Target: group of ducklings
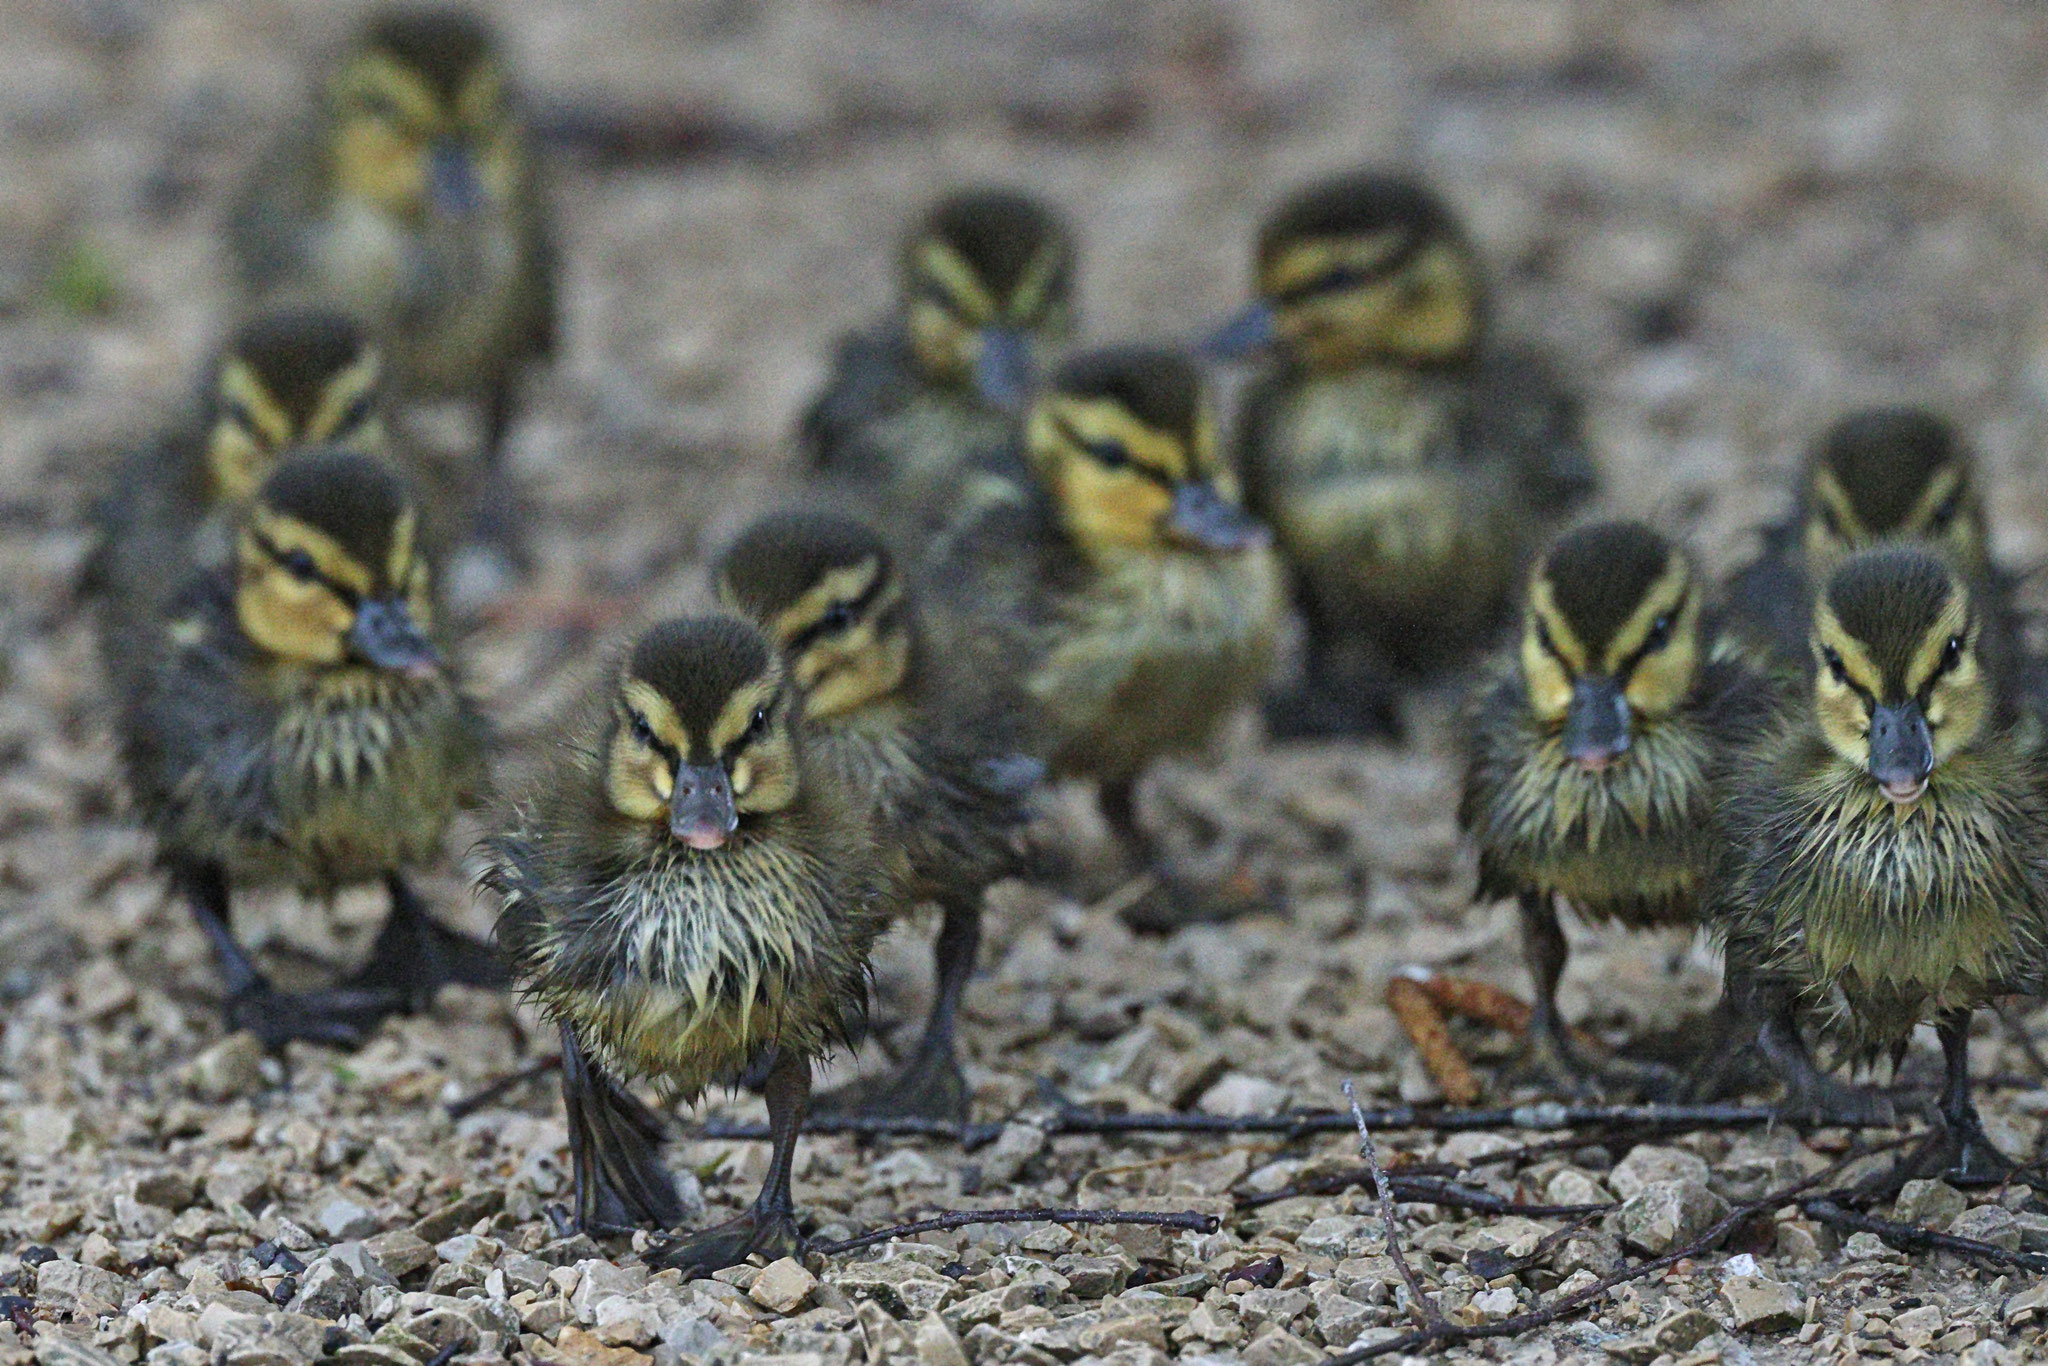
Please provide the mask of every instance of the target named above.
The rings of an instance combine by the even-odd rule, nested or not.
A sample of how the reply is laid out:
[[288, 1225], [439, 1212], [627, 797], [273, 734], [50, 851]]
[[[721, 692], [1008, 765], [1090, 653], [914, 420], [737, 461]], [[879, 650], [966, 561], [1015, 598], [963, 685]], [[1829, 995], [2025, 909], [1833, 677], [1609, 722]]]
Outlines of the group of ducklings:
[[[450, 982], [517, 985], [559, 1026], [578, 1217], [591, 1230], [675, 1226], [683, 1205], [660, 1157], [661, 1119], [624, 1085], [646, 1080], [675, 1100], [745, 1077], [764, 1090], [775, 1141], [767, 1179], [746, 1215], [668, 1245], [667, 1260], [696, 1274], [799, 1243], [789, 1178], [816, 1057], [862, 1032], [870, 947], [909, 908], [939, 905], [934, 1006], [899, 1072], [826, 1099], [839, 1108], [961, 1119], [969, 1102], [953, 1042], [987, 886], [1019, 869], [1031, 794], [1046, 776], [1093, 779], [1108, 826], [1143, 855], [1136, 782], [1156, 757], [1198, 747], [1267, 686], [1290, 595], [1306, 628], [1299, 677], [1264, 696], [1276, 737], [1395, 733], [1403, 688], [1463, 667], [1521, 612], [1521, 633], [1475, 691], [1462, 818], [1479, 850], [1481, 893], [1519, 899], [1536, 995], [1531, 1041], [1561, 1086], [1669, 1093], [1680, 1080], [1650, 1064], [1587, 1054], [1558, 1019], [1559, 898], [1596, 921], [1710, 926], [1728, 946], [1727, 1026], [1754, 1033], [1805, 1109], [1872, 1117], [1884, 1103], [1823, 1074], [1803, 1042], [1817, 1031], [1857, 1058], [1900, 1048], [1916, 1022], [1935, 1020], [1949, 1054], [1949, 1159], [1995, 1166], [1970, 1105], [1963, 1055], [1970, 1010], [1998, 993], [2038, 989], [2048, 910], [2048, 806], [2023, 704], [2010, 585], [1991, 565], [1968, 453], [1941, 422], [1905, 411], [1853, 417], [1816, 448], [1793, 521], [1717, 596], [1680, 546], [1633, 522], [1560, 530], [1597, 489], [1574, 403], [1541, 360], [1488, 335], [1484, 270], [1452, 211], [1411, 178], [1357, 173], [1307, 187], [1271, 214], [1255, 247], [1256, 302], [1208, 343], [1208, 356], [1265, 358], [1226, 440], [1197, 354], [1170, 346], [1115, 346], [1054, 358], [1073, 335], [1077, 239], [1057, 211], [1014, 191], [963, 192], [940, 201], [905, 238], [897, 309], [841, 346], [825, 390], [801, 421], [808, 489], [734, 540], [712, 567], [718, 612], [660, 623], [622, 647], [540, 779], [505, 803], [481, 881], [502, 903], [496, 951], [439, 925], [404, 876], [435, 854], [456, 809], [486, 799], [488, 730], [449, 662], [431, 563], [459, 545], [520, 559], [515, 503], [494, 476], [523, 366], [547, 351], [553, 318], [550, 238], [509, 76], [487, 28], [461, 10], [386, 10], [368, 21], [236, 208], [229, 231], [250, 311], [211, 366], [194, 411], [125, 466], [88, 573], [133, 799], [222, 968], [229, 1022], [266, 1040], [347, 1043]], [[381, 879], [392, 908], [365, 965], [326, 992], [282, 992], [264, 978], [229, 925], [233, 889], [280, 882], [317, 894]], [[423, 504], [387, 416], [395, 398], [451, 393], [481, 404], [482, 491]]]

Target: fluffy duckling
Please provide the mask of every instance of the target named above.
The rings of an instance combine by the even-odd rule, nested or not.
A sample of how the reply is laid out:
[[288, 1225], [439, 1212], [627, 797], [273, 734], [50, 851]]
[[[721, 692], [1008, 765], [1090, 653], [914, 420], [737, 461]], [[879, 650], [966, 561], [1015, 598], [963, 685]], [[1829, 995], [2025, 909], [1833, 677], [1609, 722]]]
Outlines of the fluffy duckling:
[[900, 302], [892, 318], [842, 340], [828, 384], [801, 420], [800, 438], [820, 474], [843, 477], [895, 521], [907, 511], [920, 522], [943, 515], [964, 467], [1008, 449], [1039, 358], [1064, 343], [1071, 331], [1076, 249], [1073, 232], [1057, 212], [1036, 198], [1004, 188], [957, 191], [936, 203], [906, 237], [899, 256]]
[[[488, 949], [435, 924], [401, 871], [434, 856], [455, 809], [483, 780], [482, 719], [453, 683], [433, 640], [428, 566], [417, 550], [417, 516], [400, 482], [375, 460], [349, 451], [322, 447], [287, 459], [263, 482], [236, 534], [231, 564], [201, 572], [174, 598], [146, 641], [149, 652], [120, 701], [119, 739], [136, 806], [157, 836], [160, 861], [209, 938], [228, 989], [227, 1021], [276, 1045], [292, 1038], [354, 1044], [371, 1021], [395, 1008], [420, 1006], [444, 981], [503, 982]], [[232, 935], [228, 900], [234, 887], [282, 883], [319, 896], [376, 879], [387, 885], [392, 911], [365, 967], [338, 991], [294, 996], [274, 990]]]
[[1537, 1059], [1554, 1080], [1574, 1094], [1609, 1086], [1659, 1088], [1672, 1079], [1643, 1064], [1589, 1059], [1576, 1047], [1558, 1014], [1555, 995], [1569, 953], [1555, 910], [1561, 897], [1589, 920], [1635, 928], [1696, 924], [1698, 897], [1715, 852], [1711, 772], [1715, 757], [1761, 722], [1771, 697], [1765, 679], [1718, 646], [1696, 569], [1687, 553], [1640, 523], [1614, 522], [1583, 527], [1558, 539], [1539, 560], [1530, 580], [1519, 647], [1500, 656], [1472, 701], [1460, 822], [1479, 849], [1480, 894], [1519, 900], [1526, 960], [1536, 988], [1529, 1036]]
[[757, 622], [781, 645], [803, 697], [806, 749], [815, 764], [832, 769], [843, 788], [869, 796], [886, 852], [902, 861], [899, 876], [917, 901], [937, 901], [944, 918], [934, 949], [935, 995], [922, 1036], [904, 1067], [894, 1077], [821, 1100], [822, 1108], [963, 1121], [970, 1099], [954, 1050], [957, 1012], [978, 951], [982, 893], [1016, 866], [1015, 834], [1038, 766], [1015, 758], [1014, 702], [999, 695], [1000, 680], [967, 675], [924, 647], [910, 590], [879, 534], [858, 521], [836, 515], [795, 512], [768, 517], [747, 530], [724, 553], [714, 570], [721, 604]]
[[[485, 21], [464, 8], [394, 7], [375, 11], [336, 62], [315, 107], [264, 156], [225, 225], [240, 279], [258, 297], [314, 298], [352, 311], [386, 347], [402, 395], [471, 398], [482, 405], [486, 471], [495, 477], [522, 370], [552, 350], [555, 312], [552, 246], [535, 165], [501, 47]], [[478, 532], [488, 543], [511, 552], [510, 501], [487, 487], [479, 499]]]
[[1760, 1046], [1788, 1084], [1794, 1108], [1880, 1119], [1889, 1112], [1881, 1097], [1837, 1081], [1816, 1068], [1800, 1031], [1807, 1026], [1852, 1063], [1902, 1054], [1915, 1025], [1931, 1020], [1939, 1031], [1949, 1070], [1940, 1109], [1956, 1174], [1973, 1180], [2003, 1167], [1971, 1104], [1965, 1055], [1971, 1012], [1997, 994], [2041, 990], [2048, 929], [2048, 813], [2036, 766], [1994, 719], [1996, 683], [1981, 652], [1982, 612], [1962, 575], [1934, 553], [1916, 547], [1888, 546], [1855, 552], [1828, 577], [1813, 609], [1810, 688], [1735, 759], [1718, 801], [1730, 851], [1707, 897], [1708, 916], [1726, 940], [1730, 1001], [1760, 1028]]
[[666, 622], [645, 632], [601, 689], [586, 723], [503, 835], [489, 842], [486, 881], [504, 900], [497, 936], [524, 991], [560, 1024], [579, 1220], [596, 1232], [630, 1223], [665, 1228], [680, 1220], [680, 1201], [657, 1152], [658, 1127], [619, 1079], [650, 1078], [669, 1096], [689, 1098], [762, 1066], [775, 1147], [762, 1191], [747, 1214], [673, 1244], [663, 1259], [695, 1276], [738, 1263], [754, 1252], [783, 1256], [801, 1244], [790, 1193], [793, 1149], [808, 1103], [812, 1058], [854, 1036], [865, 1013], [867, 952], [895, 909], [884, 849], [862, 803], [802, 746], [802, 696], [770, 640], [746, 621], [719, 616]]
[[1264, 223], [1255, 252], [1258, 300], [1209, 344], [1225, 356], [1269, 349], [1275, 357], [1247, 394], [1236, 438], [1249, 509], [1269, 523], [1292, 570], [1308, 634], [1302, 685], [1274, 698], [1268, 714], [1276, 736], [1296, 737], [1397, 730], [1396, 683], [1454, 666], [1506, 621], [1523, 568], [1544, 539], [1597, 484], [1583, 443], [1578, 406], [1536, 357], [1488, 344], [1484, 272], [1457, 217], [1432, 191], [1408, 177], [1363, 171], [1312, 185], [1286, 200]]
[[[1104, 816], [1125, 842], [1143, 847], [1135, 810], [1135, 783], [1153, 758], [1205, 745], [1229, 712], [1257, 693], [1270, 668], [1285, 591], [1267, 530], [1240, 507], [1235, 474], [1221, 456], [1200, 373], [1185, 355], [1141, 346], [1088, 352], [1069, 361], [1030, 408], [1021, 439], [1023, 470], [1014, 482], [984, 481], [980, 500], [933, 544], [928, 618], [938, 651], [947, 659], [997, 658], [973, 667], [1006, 669], [1021, 679], [1034, 746], [1054, 775], [1096, 778]], [[1007, 639], [1013, 648], [1007, 661], [993, 642]]]
[[236, 524], [247, 504], [284, 452], [296, 446], [326, 443], [381, 457], [388, 448], [381, 402], [379, 353], [351, 320], [328, 309], [284, 309], [259, 315], [235, 331], [211, 362], [191, 413], [121, 465], [118, 485], [97, 512], [99, 538], [80, 585], [100, 612], [102, 644], [112, 673], [126, 674], [126, 646], [146, 632], [191, 568], [225, 565], [231, 555]]

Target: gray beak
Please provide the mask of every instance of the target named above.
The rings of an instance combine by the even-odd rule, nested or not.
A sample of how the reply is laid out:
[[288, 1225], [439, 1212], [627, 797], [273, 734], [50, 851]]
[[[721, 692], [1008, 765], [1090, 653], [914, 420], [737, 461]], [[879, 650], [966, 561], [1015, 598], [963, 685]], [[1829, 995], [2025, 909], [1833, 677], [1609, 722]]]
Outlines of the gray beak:
[[1592, 677], [1575, 681], [1565, 720], [1562, 741], [1566, 756], [1591, 773], [1603, 771], [1631, 747], [1631, 710], [1623, 693], [1612, 678]]
[[1890, 800], [1903, 805], [1918, 799], [1924, 791], [1935, 764], [1931, 731], [1919, 706], [1910, 700], [1893, 704], [1880, 704], [1872, 711], [1869, 734], [1869, 772]]
[[442, 664], [440, 653], [418, 625], [404, 599], [370, 599], [359, 604], [346, 641], [351, 654], [374, 667], [414, 677], [427, 677], [436, 672]]
[[1021, 409], [1029, 395], [1033, 380], [1029, 342], [1021, 332], [1007, 324], [991, 324], [980, 331], [980, 347], [973, 370], [973, 381], [977, 390], [990, 405], [1003, 412], [1015, 412]]
[[434, 209], [446, 218], [464, 218], [475, 212], [482, 202], [483, 190], [477, 175], [474, 159], [466, 146], [452, 139], [440, 139], [431, 147], [429, 171], [429, 199]]
[[707, 852], [722, 847], [738, 826], [738, 817], [729, 778], [722, 765], [713, 763], [706, 765], [681, 764], [677, 768], [671, 797], [669, 822], [672, 835], [691, 849]]
[[1237, 552], [1266, 545], [1270, 538], [1267, 528], [1236, 504], [1224, 498], [1209, 483], [1189, 481], [1179, 484], [1175, 489], [1166, 527], [1174, 539], [1197, 548], [1223, 553]]
[[1255, 301], [1215, 332], [1198, 347], [1198, 351], [1207, 358], [1218, 360], [1236, 360], [1246, 358], [1274, 344], [1278, 337], [1277, 318], [1272, 306], [1264, 301]]

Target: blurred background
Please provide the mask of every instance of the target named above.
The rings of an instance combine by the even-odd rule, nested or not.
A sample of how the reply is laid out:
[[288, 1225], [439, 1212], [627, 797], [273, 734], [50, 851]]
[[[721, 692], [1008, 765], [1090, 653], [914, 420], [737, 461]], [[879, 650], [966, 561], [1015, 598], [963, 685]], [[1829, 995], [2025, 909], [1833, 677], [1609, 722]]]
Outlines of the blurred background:
[[[1804, 442], [1851, 403], [1914, 398], [1948, 412], [1980, 443], [2001, 554], [2024, 565], [2048, 556], [2040, 449], [2048, 362], [2048, 7], [2016, 0], [1939, 5], [1798, 0], [1407, 0], [1005, 0], [500, 0], [485, 4], [514, 55], [550, 172], [562, 257], [562, 346], [513, 433], [514, 464], [534, 503], [539, 570], [517, 622], [464, 643], [467, 672], [516, 744], [542, 731], [605, 632], [700, 592], [702, 553], [776, 499], [795, 466], [788, 436], [840, 333], [888, 306], [898, 231], [932, 195], [961, 181], [1014, 181], [1051, 197], [1081, 227], [1083, 338], [1196, 337], [1245, 299], [1253, 225], [1270, 203], [1308, 176], [1368, 162], [1418, 166], [1466, 216], [1495, 274], [1503, 329], [1544, 343], [1582, 392], [1612, 506], [1691, 535], [1716, 570], [1742, 558]], [[202, 944], [161, 906], [144, 838], [124, 824], [89, 639], [69, 588], [86, 543], [80, 517], [117, 457], [174, 414], [229, 317], [217, 222], [248, 166], [308, 99], [309, 79], [358, 14], [328, 0], [0, 0], [0, 953], [10, 998], [57, 990], [43, 970], [111, 954], [136, 976], [165, 954], [192, 988], [209, 990]], [[1467, 913], [1442, 734], [1425, 729], [1420, 749], [1286, 757], [1171, 782], [1170, 800], [1274, 827], [1336, 859], [1301, 874], [1337, 898], [1288, 927], [1209, 937], [1172, 960], [1206, 993], [1251, 991], [1250, 956], [1331, 982], [1380, 981], [1388, 959], [1481, 954], [1517, 981], [1508, 918]], [[1050, 942], [1013, 953], [998, 927], [991, 973], [1035, 993], [1069, 970]], [[1347, 987], [1340, 1018], [1313, 1027], [1356, 1055], [1387, 1030], [1375, 994]], [[1682, 944], [1616, 949], [1645, 980], [1671, 971]], [[1282, 1049], [1270, 1067], [1314, 1078], [1318, 1062]], [[467, 904], [452, 869], [433, 888], [445, 908]], [[989, 1018], [1015, 1017], [1014, 1000], [991, 996]], [[1615, 991], [1621, 1011], [1656, 993]]]

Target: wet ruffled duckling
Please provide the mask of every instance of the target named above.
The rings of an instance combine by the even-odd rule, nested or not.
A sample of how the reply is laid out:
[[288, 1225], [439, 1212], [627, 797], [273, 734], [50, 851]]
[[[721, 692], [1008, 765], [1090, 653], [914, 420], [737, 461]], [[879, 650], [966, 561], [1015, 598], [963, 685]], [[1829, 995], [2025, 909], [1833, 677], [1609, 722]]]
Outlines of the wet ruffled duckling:
[[1226, 716], [1258, 693], [1270, 669], [1284, 596], [1269, 533], [1239, 504], [1236, 477], [1221, 455], [1199, 372], [1184, 355], [1142, 346], [1093, 351], [1069, 361], [1032, 406], [1021, 438], [1023, 471], [1012, 484], [983, 483], [980, 504], [934, 545], [928, 598], [935, 642], [945, 658], [975, 658], [993, 637], [1012, 640], [1035, 752], [1045, 755], [1052, 775], [1094, 777], [1106, 819], [1125, 842], [1145, 846], [1135, 810], [1136, 782], [1153, 759], [1205, 746]]
[[1956, 1179], [1992, 1179], [2011, 1170], [1986, 1139], [1970, 1097], [1966, 1052], [1971, 1012], [1999, 994], [2042, 991], [2048, 931], [2048, 814], [2037, 764], [1995, 720], [1996, 683], [1980, 650], [1982, 609], [1955, 568], [1924, 548], [1888, 546], [1852, 553], [1827, 579], [1813, 609], [1810, 684], [1753, 746], [1738, 752], [1718, 801], [1730, 851], [1707, 899], [1708, 916], [1726, 942], [1730, 1002], [1759, 1028], [1759, 1044], [1787, 1082], [1791, 1108], [1820, 1114], [1883, 1118], [1890, 1110], [1883, 1097], [1838, 1081], [1815, 1067], [1804, 1036], [1810, 1031], [1852, 1064], [1902, 1055], [1915, 1026], [1934, 1023], [1948, 1061], [1948, 1082], [1939, 1106], [1946, 1138], [1937, 1156]]
[[936, 203], [906, 237], [899, 256], [899, 304], [892, 318], [842, 341], [828, 384], [802, 419], [801, 438], [818, 472], [846, 479], [889, 518], [942, 519], [964, 468], [1008, 449], [1039, 363], [1063, 344], [1072, 331], [1076, 244], [1071, 228], [1053, 208], [1033, 197], [1007, 188], [955, 192]]
[[[485, 472], [495, 480], [523, 370], [552, 350], [555, 320], [553, 251], [539, 179], [503, 50], [483, 18], [462, 7], [394, 6], [375, 11], [333, 63], [313, 108], [262, 158], [225, 227], [241, 282], [259, 299], [313, 299], [348, 310], [384, 345], [401, 396], [473, 399], [482, 408]], [[496, 552], [516, 558], [516, 528], [504, 489], [486, 486], [478, 500], [477, 533]]]
[[980, 674], [932, 652], [922, 638], [911, 590], [879, 534], [860, 522], [830, 514], [797, 512], [771, 516], [752, 526], [725, 551], [714, 571], [721, 603], [761, 624], [780, 644], [803, 695], [806, 752], [851, 792], [868, 794], [886, 850], [903, 864], [899, 874], [916, 901], [937, 901], [944, 920], [934, 948], [935, 996], [922, 1036], [902, 1069], [892, 1077], [822, 1100], [826, 1108], [961, 1121], [967, 1119], [969, 1095], [955, 1052], [956, 1017], [979, 948], [982, 893], [1017, 867], [1017, 832], [1039, 765], [1018, 758], [1017, 699], [1005, 695], [1005, 680]]
[[1472, 701], [1460, 823], [1478, 847], [1481, 895], [1518, 898], [1525, 953], [1536, 990], [1529, 1037], [1538, 1062], [1567, 1093], [1668, 1088], [1673, 1078], [1645, 1064], [1585, 1057], [1559, 1018], [1555, 993], [1569, 953], [1555, 910], [1560, 898], [1588, 920], [1636, 928], [1697, 924], [1698, 897], [1717, 851], [1711, 778], [1719, 755], [1754, 729], [1769, 710], [1767, 681], [1719, 645], [1695, 566], [1683, 550], [1638, 522], [1589, 525], [1560, 537], [1540, 559], [1530, 580], [1519, 647], [1499, 657]]
[[863, 796], [846, 791], [802, 746], [802, 695], [769, 638], [739, 618], [721, 616], [665, 622], [644, 633], [604, 685], [588, 720], [502, 834], [488, 843], [486, 884], [504, 899], [497, 935], [526, 994], [560, 1024], [579, 1220], [594, 1231], [630, 1224], [666, 1229], [681, 1219], [680, 1200], [658, 1154], [658, 1126], [620, 1080], [648, 1078], [668, 1097], [690, 1099], [751, 1069], [764, 1070], [774, 1152], [760, 1195], [745, 1215], [672, 1244], [662, 1260], [694, 1277], [738, 1263], [757, 1251], [774, 1258], [801, 1246], [791, 1194], [792, 1155], [809, 1099], [812, 1059], [854, 1037], [865, 1015], [868, 950], [895, 912], [899, 895]]
[[[191, 579], [147, 633], [131, 644], [138, 662], [118, 697], [120, 746], [136, 805], [157, 836], [160, 861], [209, 938], [227, 985], [229, 1026], [251, 1029], [272, 1046], [293, 1038], [352, 1044], [384, 1013], [423, 1006], [442, 982], [503, 983], [489, 948], [438, 926], [405, 880], [403, 869], [434, 858], [452, 815], [483, 783], [484, 725], [453, 680], [433, 637], [429, 568], [417, 547], [417, 515], [400, 482], [376, 460], [351, 452], [322, 447], [285, 460], [261, 485], [235, 537], [232, 562]], [[236, 887], [284, 884], [317, 896], [380, 879], [389, 889], [392, 911], [365, 967], [338, 991], [294, 996], [273, 989], [232, 935], [228, 897]]]
[[1268, 720], [1279, 738], [1397, 731], [1399, 684], [1456, 667], [1509, 619], [1519, 581], [1535, 551], [1597, 483], [1582, 437], [1578, 405], [1536, 357], [1489, 342], [1485, 272], [1460, 222], [1436, 193], [1406, 176], [1361, 171], [1312, 185], [1285, 200], [1261, 228], [1256, 251], [1257, 301], [1210, 344], [1226, 356], [1265, 352], [1273, 358], [1246, 396], [1236, 436], [1248, 507], [1271, 526], [1292, 572], [1308, 635], [1302, 684], [1273, 698]]

